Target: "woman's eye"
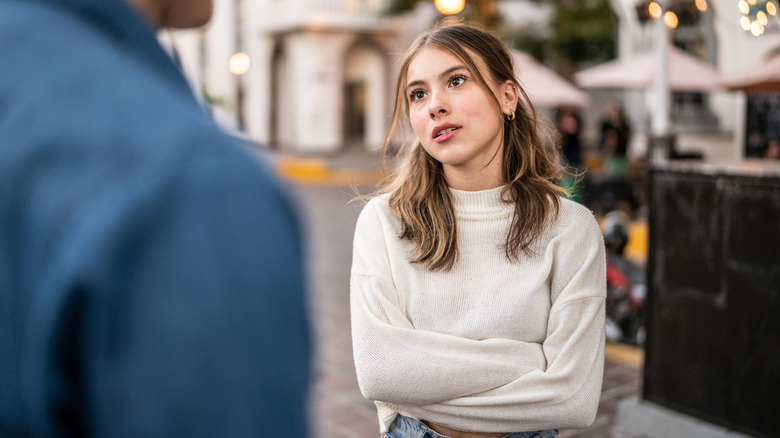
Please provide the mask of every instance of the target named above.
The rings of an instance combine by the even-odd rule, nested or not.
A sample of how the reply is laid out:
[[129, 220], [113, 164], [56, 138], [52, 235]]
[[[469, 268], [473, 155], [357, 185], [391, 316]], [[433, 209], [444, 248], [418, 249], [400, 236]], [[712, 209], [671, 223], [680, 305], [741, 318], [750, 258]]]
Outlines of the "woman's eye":
[[420, 90], [415, 90], [410, 93], [410, 97], [409, 97], [411, 101], [416, 101], [421, 99], [425, 97], [426, 93], [424, 91]]
[[450, 86], [456, 87], [462, 85], [466, 80], [466, 78], [462, 76], [455, 76], [450, 79]]

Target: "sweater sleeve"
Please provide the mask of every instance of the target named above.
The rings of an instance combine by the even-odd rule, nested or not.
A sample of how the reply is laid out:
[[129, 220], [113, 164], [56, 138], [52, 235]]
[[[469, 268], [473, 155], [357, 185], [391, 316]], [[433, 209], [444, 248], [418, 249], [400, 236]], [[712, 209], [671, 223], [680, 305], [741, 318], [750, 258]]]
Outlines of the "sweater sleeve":
[[548, 368], [527, 373], [505, 385], [442, 402], [418, 406], [395, 406], [398, 411], [458, 430], [480, 432], [511, 432], [566, 428], [588, 427], [594, 421], [599, 401], [603, 375], [605, 334], [606, 263], [602, 237], [598, 225], [588, 211], [588, 216], [582, 214], [576, 223], [551, 241], [549, 248], [553, 257], [551, 285], [553, 303], [549, 317], [547, 334], [543, 346]]
[[392, 228], [377, 210], [377, 203], [369, 203], [361, 214], [356, 227], [351, 283], [351, 305], [353, 349], [358, 381], [362, 393], [367, 399], [395, 404], [416, 405], [441, 402], [502, 387], [529, 373], [543, 371], [546, 365], [541, 345], [502, 338], [476, 340], [416, 329], [404, 313], [392, 278], [387, 239], [398, 239]]

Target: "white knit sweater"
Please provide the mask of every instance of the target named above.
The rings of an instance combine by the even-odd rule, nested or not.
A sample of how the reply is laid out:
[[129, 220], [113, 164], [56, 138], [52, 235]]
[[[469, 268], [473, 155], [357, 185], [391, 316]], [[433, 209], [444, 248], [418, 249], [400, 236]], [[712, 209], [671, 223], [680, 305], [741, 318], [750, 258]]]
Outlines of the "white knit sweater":
[[398, 413], [468, 432], [513, 432], [589, 426], [595, 418], [602, 384], [606, 285], [602, 234], [591, 212], [579, 204], [563, 199], [560, 213], [533, 246], [533, 254], [512, 263], [502, 248], [512, 219], [513, 205], [500, 201], [500, 188], [476, 192], [452, 190], [458, 224], [459, 257], [451, 272], [433, 271], [407, 260], [413, 245], [399, 238], [401, 223], [389, 208], [386, 195], [372, 199], [363, 210], [356, 225], [351, 280], [351, 304], [354, 359], [361, 393], [377, 403], [381, 432], [385, 432]]

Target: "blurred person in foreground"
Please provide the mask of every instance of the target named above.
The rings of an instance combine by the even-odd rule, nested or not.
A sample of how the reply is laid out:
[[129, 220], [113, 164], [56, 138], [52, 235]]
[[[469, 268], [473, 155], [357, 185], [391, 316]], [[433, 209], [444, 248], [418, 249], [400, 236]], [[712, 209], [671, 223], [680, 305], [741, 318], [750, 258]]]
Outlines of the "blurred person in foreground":
[[305, 437], [304, 405], [309, 376], [309, 330], [305, 313], [301, 249], [295, 216], [271, 173], [207, 119], [181, 74], [155, 39], [155, 28], [200, 26], [210, 20], [211, 0], [0, 0], [0, 168], [0, 435], [5, 437]]
[[381, 430], [386, 438], [552, 438], [560, 428], [585, 428], [594, 422], [600, 397], [604, 362], [605, 331], [606, 263], [602, 234], [593, 214], [581, 205], [562, 197], [566, 192], [555, 184], [562, 167], [525, 92], [518, 83], [507, 47], [493, 34], [469, 25], [440, 26], [420, 36], [404, 56], [397, 81], [394, 111], [385, 140], [385, 151], [405, 115], [416, 135], [407, 150], [407, 160], [387, 187], [365, 205], [356, 225], [351, 282], [352, 338], [357, 377], [363, 396], [376, 402]]

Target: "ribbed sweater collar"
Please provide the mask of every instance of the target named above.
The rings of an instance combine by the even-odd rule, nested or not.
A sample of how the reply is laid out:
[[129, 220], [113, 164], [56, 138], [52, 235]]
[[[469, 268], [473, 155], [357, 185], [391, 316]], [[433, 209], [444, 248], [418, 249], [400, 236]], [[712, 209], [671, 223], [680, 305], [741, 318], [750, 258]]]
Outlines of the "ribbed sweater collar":
[[496, 217], [503, 217], [512, 214], [514, 205], [503, 201], [501, 195], [504, 186], [496, 188], [478, 191], [468, 191], [458, 190], [450, 188], [456, 213], [460, 219], [474, 219]]

